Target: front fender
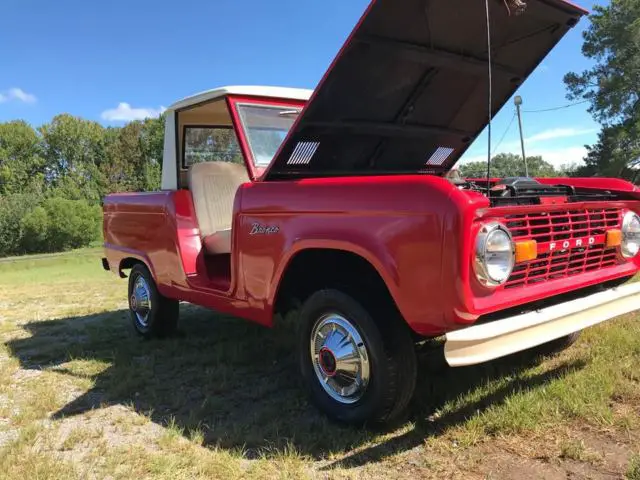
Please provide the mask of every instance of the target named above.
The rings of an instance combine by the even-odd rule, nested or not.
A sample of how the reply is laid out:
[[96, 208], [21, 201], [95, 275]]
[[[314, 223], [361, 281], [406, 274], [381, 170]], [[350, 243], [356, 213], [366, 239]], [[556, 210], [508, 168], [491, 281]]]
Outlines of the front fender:
[[[242, 274], [246, 299], [252, 307], [265, 310], [265, 315], [271, 319], [279, 286], [288, 266], [299, 252], [309, 249], [328, 249], [345, 251], [359, 256], [369, 263], [378, 273], [386, 285], [402, 316], [415, 331], [425, 334], [442, 331], [442, 305], [438, 300], [441, 283], [441, 222], [436, 214], [417, 214], [402, 212], [388, 212], [383, 215], [343, 215], [332, 213], [323, 212], [303, 215], [242, 215], [238, 228]], [[254, 223], [269, 226], [277, 226], [279, 230], [276, 235], [250, 235]]]
[[461, 207], [469, 208], [469, 198], [442, 178], [426, 175], [394, 176], [312, 179], [295, 182], [266, 182], [243, 186], [242, 199], [236, 230], [241, 280], [247, 300], [252, 307], [265, 310], [266, 316], [272, 313], [279, 286], [290, 262], [302, 250], [319, 248], [345, 251], [362, 257], [376, 270], [385, 283], [401, 314], [413, 330], [422, 335], [438, 335], [448, 330], [444, 313], [452, 310], [451, 291], [456, 285], [443, 281], [443, 269], [450, 271], [456, 266], [452, 258], [456, 253], [454, 246], [444, 244], [452, 231]]

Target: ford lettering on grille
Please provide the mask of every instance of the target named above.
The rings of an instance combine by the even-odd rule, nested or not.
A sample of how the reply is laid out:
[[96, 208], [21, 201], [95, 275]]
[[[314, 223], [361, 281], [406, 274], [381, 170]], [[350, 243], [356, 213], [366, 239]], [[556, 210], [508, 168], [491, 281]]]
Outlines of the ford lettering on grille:
[[[591, 237], [579, 238], [561, 241], [553, 242], [548, 243], [548, 250], [552, 251], [557, 250], [565, 250], [573, 248], [583, 247], [605, 242], [605, 236], [598, 236], [598, 239], [594, 236]], [[540, 246], [544, 247], [544, 244]]]
[[621, 227], [621, 210], [616, 208], [584, 209], [537, 212], [523, 214], [507, 215], [501, 219], [510, 231], [515, 241], [530, 239], [536, 240], [538, 254], [536, 259], [516, 265], [504, 288], [509, 289], [567, 277], [616, 265], [620, 261], [615, 247], [606, 247], [606, 234], [607, 230]]

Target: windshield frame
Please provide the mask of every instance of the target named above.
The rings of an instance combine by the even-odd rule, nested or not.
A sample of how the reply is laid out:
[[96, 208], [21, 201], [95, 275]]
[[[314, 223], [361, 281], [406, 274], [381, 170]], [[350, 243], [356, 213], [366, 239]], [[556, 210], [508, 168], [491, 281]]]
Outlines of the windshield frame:
[[[247, 106], [281, 108], [291, 110], [303, 110], [307, 102], [300, 100], [237, 96], [229, 96], [227, 99], [232, 118], [233, 123], [247, 167], [253, 180], [259, 179], [273, 162], [273, 157], [270, 161], [268, 165], [258, 165], [255, 158], [250, 144], [249, 137], [240, 113], [240, 107]], [[290, 132], [290, 129], [285, 136], [284, 141]], [[276, 150], [274, 157], [278, 154]], [[293, 122], [294, 125], [297, 119]]]

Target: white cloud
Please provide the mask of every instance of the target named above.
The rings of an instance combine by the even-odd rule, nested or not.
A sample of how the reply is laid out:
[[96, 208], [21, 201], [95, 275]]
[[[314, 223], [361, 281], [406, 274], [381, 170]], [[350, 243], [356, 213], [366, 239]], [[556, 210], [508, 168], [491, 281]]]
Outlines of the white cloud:
[[[525, 148], [529, 147], [542, 142], [547, 142], [554, 140], [583, 136], [592, 134], [598, 131], [597, 129], [589, 128], [580, 128], [568, 127], [566, 128], [555, 128], [542, 131], [525, 138]], [[520, 151], [520, 141], [518, 140], [511, 141], [502, 143], [499, 147], [499, 151], [511, 152], [512, 151]]]
[[20, 88], [14, 87], [7, 90], [0, 92], [0, 103], [5, 103], [11, 101], [17, 101], [29, 104], [34, 104], [37, 100], [36, 96], [32, 94], [26, 92]]
[[534, 148], [526, 151], [526, 156], [541, 156], [546, 161], [550, 163], [557, 168], [570, 165], [583, 163], [583, 159], [587, 154], [587, 149], [583, 146], [569, 146], [571, 147], [557, 148], [552, 148], [538, 149]]
[[526, 138], [525, 142], [531, 143], [546, 140], [579, 136], [588, 134], [593, 133], [597, 130], [593, 129], [582, 129], [570, 127], [568, 128], [558, 128], [546, 130]]
[[125, 121], [141, 120], [152, 117], [157, 117], [166, 110], [162, 105], [159, 109], [149, 108], [134, 108], [128, 103], [124, 102], [120, 102], [116, 108], [106, 110], [102, 112], [101, 117], [103, 120], [110, 121]]

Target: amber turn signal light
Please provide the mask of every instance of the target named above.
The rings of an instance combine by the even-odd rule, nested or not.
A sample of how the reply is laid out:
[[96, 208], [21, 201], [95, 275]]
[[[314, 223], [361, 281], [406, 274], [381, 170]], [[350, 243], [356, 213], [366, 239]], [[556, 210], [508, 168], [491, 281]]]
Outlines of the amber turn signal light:
[[515, 259], [516, 263], [526, 262], [537, 258], [537, 242], [534, 240], [528, 240], [516, 242], [515, 247]]
[[622, 241], [622, 234], [621, 230], [617, 229], [613, 229], [606, 232], [606, 247], [616, 247], [621, 245]]

